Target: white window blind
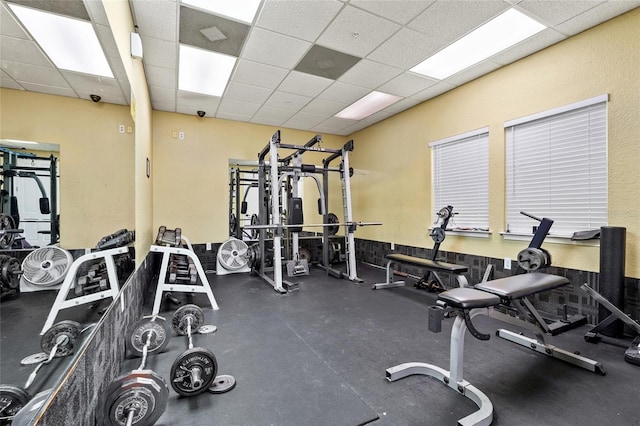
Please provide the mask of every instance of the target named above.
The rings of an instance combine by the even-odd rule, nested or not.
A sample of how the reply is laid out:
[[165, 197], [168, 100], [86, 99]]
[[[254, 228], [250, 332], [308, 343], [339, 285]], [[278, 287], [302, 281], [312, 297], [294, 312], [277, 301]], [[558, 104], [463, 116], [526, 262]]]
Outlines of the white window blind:
[[561, 236], [570, 236], [576, 231], [598, 228], [607, 224], [607, 126], [606, 95], [555, 110], [505, 123], [506, 137], [506, 197], [508, 230], [515, 233], [530, 233], [537, 222], [519, 213], [524, 211], [539, 217], [547, 217], [555, 221], [549, 234]]
[[488, 128], [483, 128], [441, 140], [431, 143], [433, 164], [433, 192], [434, 222], [436, 218], [435, 212], [448, 205], [452, 205], [457, 213], [449, 223], [449, 228], [458, 229], [489, 230], [488, 152]]

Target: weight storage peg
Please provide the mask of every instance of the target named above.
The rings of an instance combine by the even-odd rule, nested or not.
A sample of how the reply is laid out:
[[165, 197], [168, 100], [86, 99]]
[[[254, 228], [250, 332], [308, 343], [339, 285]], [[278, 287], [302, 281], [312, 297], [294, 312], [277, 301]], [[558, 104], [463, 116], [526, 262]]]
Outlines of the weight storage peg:
[[99, 426], [129, 426], [133, 425], [146, 426], [153, 425], [165, 411], [168, 399], [169, 388], [163, 378], [153, 371], [145, 368], [148, 353], [160, 352], [165, 349], [171, 336], [169, 327], [164, 318], [159, 316], [143, 317], [135, 323], [127, 334], [126, 345], [132, 354], [142, 357], [141, 364], [137, 369], [117, 378], [108, 385], [106, 390], [101, 394], [97, 414], [97, 421]]
[[200, 347], [194, 347], [192, 337], [194, 330], [198, 330], [204, 321], [204, 315], [201, 308], [193, 304], [186, 304], [177, 309], [172, 320], [173, 328], [178, 335], [187, 335], [188, 341], [188, 349], [175, 360], [171, 368], [171, 386], [177, 393], [183, 396], [193, 396], [205, 392], [211, 385], [216, 376], [218, 367], [216, 358], [211, 350]]

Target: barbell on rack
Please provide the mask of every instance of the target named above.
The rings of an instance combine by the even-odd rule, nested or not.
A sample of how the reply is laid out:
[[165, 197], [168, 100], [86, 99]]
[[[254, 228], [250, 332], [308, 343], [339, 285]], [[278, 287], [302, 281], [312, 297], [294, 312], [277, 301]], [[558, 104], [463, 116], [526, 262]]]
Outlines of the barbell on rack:
[[317, 224], [301, 224], [297, 225], [295, 224], [291, 225], [285, 224], [275, 224], [255, 225], [251, 225], [244, 227], [247, 229], [277, 229], [281, 228], [283, 229], [294, 228], [321, 227], [326, 227], [331, 229], [334, 227], [344, 226], [349, 227], [353, 229], [360, 226], [378, 226], [384, 224], [381, 222], [360, 222], [352, 221], [350, 222], [337, 223]]

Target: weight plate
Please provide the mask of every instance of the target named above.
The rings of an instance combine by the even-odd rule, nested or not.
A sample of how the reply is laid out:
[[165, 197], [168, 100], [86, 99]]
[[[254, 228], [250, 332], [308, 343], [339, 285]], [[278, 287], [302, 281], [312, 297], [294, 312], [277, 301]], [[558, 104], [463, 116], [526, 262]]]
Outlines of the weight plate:
[[260, 248], [258, 243], [255, 243], [248, 247], [247, 255], [248, 257], [248, 266], [255, 269], [259, 266], [261, 257], [260, 256]]
[[[13, 219], [10, 215], [2, 213], [4, 214], [0, 214], [0, 231], [6, 231], [11, 229], [15, 229], [15, 223]], [[0, 232], [0, 234], [4, 234], [0, 238], [0, 249], [6, 249], [11, 247], [13, 243], [16, 234], [12, 233], [8, 233]]]
[[308, 264], [309, 263], [311, 262], [311, 256], [310, 251], [304, 248], [299, 248], [298, 252], [298, 256], [299, 260], [307, 260]]
[[[339, 218], [333, 213], [328, 213], [327, 218], [327, 223], [330, 224], [338, 224], [339, 222]], [[328, 227], [328, 231], [329, 235], [334, 235], [338, 232], [339, 228], [339, 225], [336, 225]]]
[[21, 361], [21, 365], [24, 365], [22, 366], [37, 364], [44, 361], [48, 359], [48, 354], [47, 354], [43, 352], [39, 352], [41, 353], [36, 353], [28, 356], [22, 359]]
[[40, 411], [42, 407], [52, 393], [52, 388], [40, 392], [31, 399], [28, 402], [15, 416], [11, 422], [11, 426], [29, 426], [35, 424], [35, 417]]
[[437, 228], [433, 228], [430, 234], [431, 237], [435, 243], [440, 243], [444, 241], [445, 239], [446, 233], [445, 235], [445, 230], [440, 227], [435, 227]]
[[0, 385], [0, 417], [13, 417], [27, 404], [31, 397], [25, 389], [16, 386], [8, 385]]
[[199, 327], [197, 331], [198, 334], [208, 334], [213, 333], [217, 331], [217, 326], [213, 325], [203, 325]]
[[139, 357], [143, 355], [144, 347], [149, 336], [151, 336], [147, 350], [148, 353], [159, 353], [165, 350], [169, 342], [171, 335], [171, 330], [166, 320], [162, 317], [157, 316], [149, 318], [143, 318], [137, 321], [131, 328], [127, 334], [126, 339], [126, 347], [131, 353]]
[[193, 333], [201, 326], [204, 320], [204, 314], [201, 308], [194, 304], [186, 304], [177, 309], [173, 316], [172, 323], [173, 328], [178, 335], [187, 335], [188, 333], [187, 329], [189, 324], [188, 319], [191, 318], [191, 329]]
[[[252, 214], [250, 222], [251, 225], [256, 226], [254, 225], [259, 225], [259, 218], [256, 214]], [[259, 230], [257, 229], [251, 229], [251, 238], [253, 239], [257, 239], [259, 235]]]
[[443, 220], [446, 220], [450, 218], [452, 213], [452, 209], [448, 207], [443, 207], [445, 208], [440, 209], [437, 214], [438, 217]]
[[197, 347], [186, 351], [179, 356], [174, 362], [171, 368], [171, 387], [179, 394], [185, 396], [197, 395], [206, 391], [211, 385], [217, 374], [217, 361], [213, 353], [209, 349]]
[[45, 353], [49, 354], [56, 344], [59, 336], [64, 336], [65, 340], [58, 346], [55, 357], [60, 357], [67, 356], [73, 353], [75, 342], [77, 337], [80, 333], [81, 329], [81, 325], [75, 321], [65, 320], [57, 323], [50, 327], [41, 338], [41, 347]]
[[225, 393], [235, 388], [236, 384], [236, 380], [234, 376], [228, 375], [220, 375], [216, 376], [208, 390], [210, 393], [217, 394]]
[[534, 271], [547, 266], [551, 263], [550, 255], [544, 249], [534, 248], [527, 248], [522, 250], [518, 253], [517, 260], [520, 267], [526, 271]]
[[20, 284], [21, 268], [21, 263], [15, 258], [9, 257], [6, 261], [2, 263], [2, 281], [10, 287], [8, 288], [14, 289], [18, 288]]
[[236, 217], [235, 214], [231, 213], [229, 217], [229, 227], [230, 235], [234, 234], [237, 228], [238, 222]]
[[153, 425], [164, 412], [167, 404], [169, 390], [167, 384], [158, 374], [151, 370], [134, 370], [129, 373], [116, 379], [108, 385], [105, 391], [101, 393], [97, 413], [98, 424], [104, 426], [122, 426], [126, 424], [128, 415], [132, 409], [135, 413], [131, 424], [148, 425]]

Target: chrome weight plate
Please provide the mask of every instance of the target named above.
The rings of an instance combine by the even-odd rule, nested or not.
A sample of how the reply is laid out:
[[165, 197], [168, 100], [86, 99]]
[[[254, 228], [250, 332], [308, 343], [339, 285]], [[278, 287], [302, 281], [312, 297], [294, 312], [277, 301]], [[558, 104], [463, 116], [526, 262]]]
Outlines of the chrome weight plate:
[[143, 318], [135, 323], [131, 328], [127, 335], [126, 342], [127, 349], [133, 354], [137, 356], [142, 356], [145, 344], [150, 335], [149, 345], [146, 352], [150, 353], [161, 352], [165, 350], [169, 342], [171, 335], [171, 329], [167, 322], [163, 317], [156, 316], [149, 318]]
[[213, 325], [202, 325], [197, 329], [197, 333], [200, 334], [209, 334], [213, 333], [217, 331], [217, 326]]
[[24, 365], [22, 366], [37, 364], [44, 361], [48, 359], [48, 354], [47, 354], [43, 352], [39, 352], [28, 356], [22, 359], [21, 361], [21, 365]]
[[218, 394], [225, 393], [235, 388], [236, 384], [236, 380], [234, 376], [228, 375], [220, 375], [216, 376], [211, 385], [208, 389], [209, 392], [213, 394]]

